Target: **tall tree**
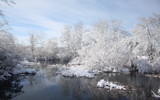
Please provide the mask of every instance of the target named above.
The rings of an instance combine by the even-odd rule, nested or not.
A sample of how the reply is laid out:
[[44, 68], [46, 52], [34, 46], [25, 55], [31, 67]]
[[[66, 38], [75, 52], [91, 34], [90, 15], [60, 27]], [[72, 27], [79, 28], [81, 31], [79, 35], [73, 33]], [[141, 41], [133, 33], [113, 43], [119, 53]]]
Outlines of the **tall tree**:
[[34, 31], [30, 31], [29, 33], [28, 31], [29, 37], [28, 38], [29, 40], [31, 52], [32, 58], [35, 59], [35, 51], [37, 46], [41, 45], [41, 43], [43, 36], [41, 35], [44, 35], [40, 32]]
[[85, 35], [85, 28], [82, 22], [78, 22], [80, 23], [75, 24], [73, 28], [70, 26], [65, 26], [64, 29], [62, 37], [62, 43], [70, 50], [74, 52], [78, 50], [79, 48], [80, 50], [83, 43], [83, 39], [82, 41], [83, 37], [84, 33]]
[[145, 50], [149, 58], [149, 61], [152, 62], [153, 62], [154, 57], [156, 52], [160, 46], [160, 33], [159, 35], [160, 31], [160, 15], [154, 15], [153, 17], [143, 18], [141, 18], [139, 24], [138, 23], [135, 29], [134, 28], [134, 33], [135, 33], [139, 41], [146, 44], [147, 46], [146, 50]]

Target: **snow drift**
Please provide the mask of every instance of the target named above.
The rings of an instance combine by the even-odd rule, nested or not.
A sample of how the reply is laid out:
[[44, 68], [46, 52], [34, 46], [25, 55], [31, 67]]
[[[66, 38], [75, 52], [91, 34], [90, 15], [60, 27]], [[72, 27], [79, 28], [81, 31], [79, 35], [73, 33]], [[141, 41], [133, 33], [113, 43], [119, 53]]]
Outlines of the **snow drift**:
[[113, 89], [120, 90], [125, 90], [123, 91], [127, 90], [125, 86], [121, 85], [119, 85], [117, 84], [112, 82], [106, 81], [103, 79], [101, 79], [101, 80], [97, 82], [97, 86], [101, 88], [104, 88], [112, 90], [112, 89], [115, 90]]

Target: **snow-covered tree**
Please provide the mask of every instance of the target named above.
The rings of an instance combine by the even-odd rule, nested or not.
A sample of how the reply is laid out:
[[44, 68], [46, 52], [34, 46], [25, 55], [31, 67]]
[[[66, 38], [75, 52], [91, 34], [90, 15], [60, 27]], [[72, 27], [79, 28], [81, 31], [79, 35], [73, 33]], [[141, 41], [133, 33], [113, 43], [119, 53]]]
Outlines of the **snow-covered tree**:
[[[89, 38], [85, 42], [84, 44], [88, 44], [89, 45], [84, 45], [81, 50], [78, 51], [78, 52], [80, 56], [77, 58], [76, 58], [78, 63], [83, 64], [85, 65], [83, 66], [87, 66], [94, 69], [99, 69], [108, 68], [106, 69], [115, 68], [120, 69], [124, 66], [126, 65], [127, 66], [130, 60], [130, 53], [129, 46], [126, 45], [126, 48], [125, 45], [124, 38], [129, 36], [129, 33], [123, 29], [121, 23], [115, 21], [109, 22], [105, 21], [101, 21], [97, 23], [90, 29], [90, 33], [86, 36]], [[126, 39], [126, 43], [128, 40], [129, 39]], [[124, 46], [123, 48], [121, 47]], [[122, 40], [123, 38], [123, 42]], [[73, 61], [75, 61], [74, 59]]]
[[5, 49], [15, 51], [14, 48], [15, 50], [15, 38], [12, 34], [7, 32], [8, 31], [1, 30], [0, 33], [0, 47]]
[[64, 29], [62, 36], [62, 43], [67, 49], [73, 53], [73, 56], [76, 55], [77, 50], [81, 49], [81, 48], [83, 44], [83, 37], [86, 31], [84, 26], [82, 22], [80, 22], [76, 24], [75, 23], [74, 27], [69, 26], [65, 26]]
[[152, 63], [154, 59], [154, 57], [158, 55], [159, 56], [160, 40], [160, 15], [154, 15], [153, 17], [143, 18], [141, 18], [139, 24], [137, 24], [136, 28], [134, 30], [135, 35], [136, 35], [139, 42], [139, 43], [143, 44], [141, 43], [145, 44], [142, 46], [147, 47], [142, 50], [144, 51], [146, 55], [144, 56], [148, 56], [150, 62]]
[[43, 34], [40, 32], [35, 31], [31, 31], [27, 33], [29, 34], [28, 39], [30, 44], [31, 54], [33, 59], [35, 59], [35, 53], [36, 47], [42, 45], [43, 43], [42, 39], [43, 41], [42, 37], [43, 39]]
[[73, 43], [74, 43], [73, 39], [73, 35], [71, 34], [73, 34], [71, 26], [66, 26], [65, 25], [64, 30], [62, 34], [62, 45], [63, 43], [66, 47], [66, 48], [70, 49], [74, 49]]
[[74, 25], [74, 29], [75, 39], [76, 46], [76, 50], [81, 49], [83, 44], [83, 39], [85, 35], [87, 30], [85, 28], [84, 24], [82, 22], [78, 22], [78, 23]]
[[55, 59], [57, 56], [58, 49], [57, 42], [56, 43], [55, 39], [49, 39], [45, 45], [44, 48], [45, 54], [44, 55], [48, 58]]
[[125, 30], [124, 29], [122, 25], [122, 22], [120, 21], [113, 20], [112, 22], [111, 20], [110, 26], [111, 30], [110, 28], [110, 33], [111, 37], [109, 38], [111, 38], [111, 42], [116, 42], [126, 37], [130, 36], [129, 32], [128, 32]]

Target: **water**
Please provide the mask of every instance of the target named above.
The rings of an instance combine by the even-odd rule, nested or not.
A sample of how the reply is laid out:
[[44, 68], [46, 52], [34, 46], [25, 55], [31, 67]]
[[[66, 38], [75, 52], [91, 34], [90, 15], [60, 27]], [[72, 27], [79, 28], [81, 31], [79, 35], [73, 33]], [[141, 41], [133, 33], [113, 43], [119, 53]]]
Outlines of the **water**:
[[[49, 69], [46, 64], [42, 64], [42, 67], [39, 68], [39, 72], [35, 76], [31, 75], [25, 76], [18, 76], [15, 78], [11, 79], [12, 86], [11, 84], [9, 85], [3, 84], [3, 86], [6, 85], [4, 89], [4, 91], [3, 95], [0, 95], [0, 98], [2, 98], [2, 100], [7, 100], [5, 99], [9, 98], [13, 100], [153, 100], [152, 96], [151, 91], [152, 90], [156, 92], [160, 85], [160, 79], [156, 78], [152, 78], [141, 76], [124, 74], [120, 73], [108, 73], [100, 74], [93, 79], [81, 78], [70, 78], [61, 76], [56, 74], [57, 69]], [[96, 87], [97, 82], [102, 78], [109, 81], [115, 82], [119, 82], [125, 85], [131, 84], [136, 90], [135, 91], [125, 92], [116, 90], [110, 91], [105, 89], [99, 88]]]

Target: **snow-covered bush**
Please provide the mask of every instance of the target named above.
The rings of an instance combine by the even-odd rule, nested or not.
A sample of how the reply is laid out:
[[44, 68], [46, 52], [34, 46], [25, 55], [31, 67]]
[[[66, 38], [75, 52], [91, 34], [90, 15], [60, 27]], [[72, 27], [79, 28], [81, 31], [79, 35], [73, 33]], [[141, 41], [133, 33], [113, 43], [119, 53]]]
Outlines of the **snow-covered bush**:
[[14, 67], [16, 66], [17, 61], [16, 61], [14, 53], [12, 53], [12, 52], [7, 50], [0, 47], [0, 80], [3, 79], [1, 80], [5, 80], [9, 77], [10, 77]]
[[159, 40], [160, 36], [158, 32], [160, 32], [159, 27], [159, 23], [156, 22], [159, 21], [159, 15], [155, 15], [155, 16], [147, 18], [141, 19], [139, 24], [135, 27], [133, 35], [129, 34], [128, 32], [124, 30], [120, 23], [113, 21], [111, 22], [101, 21], [93, 26], [89, 31], [89, 34], [86, 35], [85, 39], [82, 39], [84, 44], [81, 49], [77, 50], [78, 54], [76, 58], [71, 61], [71, 63], [75, 63], [75, 64], [84, 66], [93, 71], [94, 70], [105, 71], [114, 72], [125, 71], [122, 69], [126, 69], [132, 71], [137, 71], [140, 73], [150, 73], [154, 72], [159, 73], [160, 71], [159, 72], [160, 66], [159, 68], [160, 62], [158, 59], [160, 55], [159, 50], [160, 46], [160, 42]]
[[138, 60], [134, 62], [135, 64], [135, 66], [138, 71], [138, 72], [143, 74], [144, 73], [151, 73], [152, 71], [151, 66], [146, 60], [140, 59], [142, 60]]
[[156, 57], [158, 58], [152, 63], [152, 69], [154, 73], [160, 73], [160, 57]]
[[76, 54], [71, 51], [65, 48], [59, 48], [59, 50], [57, 54], [57, 59], [59, 59], [60, 63], [62, 63], [66, 64], [74, 58], [75, 58], [76, 55], [74, 55]]
[[12, 52], [5, 50], [7, 49], [0, 48], [0, 69], [2, 70], [6, 70], [10, 71], [13, 69], [11, 68], [15, 66], [15, 64], [14, 57]]
[[62, 45], [63, 47], [58, 48], [58, 49], [55, 55], [55, 47], [57, 50], [57, 44], [55, 45], [50, 41], [48, 45], [43, 47], [47, 50], [41, 54], [45, 54], [48, 50], [47, 56], [54, 55], [63, 62], [65, 62], [72, 61], [67, 65], [71, 65], [73, 64], [81, 66], [83, 66], [89, 70], [91, 71], [95, 70], [102, 71], [106, 71], [117, 72], [124, 71], [123, 69], [129, 70], [133, 70], [137, 71], [141, 73], [149, 73], [153, 71], [157, 73], [159, 73], [159, 60], [157, 60], [160, 55], [159, 51], [160, 49], [160, 45], [159, 37], [160, 39], [159, 30], [159, 23], [156, 21], [159, 21], [159, 15], [155, 16], [141, 19], [134, 29], [134, 34], [130, 34], [122, 27], [121, 22], [115, 21], [101, 21], [97, 23], [88, 29], [87, 33], [85, 28], [82, 23], [78, 23], [78, 24], [72, 27], [73, 26], [66, 26], [64, 29], [62, 37]]
[[21, 64], [17, 64], [16, 67], [13, 68], [13, 74], [35, 74], [36, 72], [36, 70], [28, 66], [35, 66], [35, 64], [33, 64], [27, 63], [27, 64], [22, 62]]
[[72, 65], [74, 66], [70, 66], [69, 68], [61, 70], [61, 74], [64, 76], [69, 77], [82, 77], [93, 78], [96, 76], [91, 72], [89, 72], [88, 68], [87, 68], [83, 66], [82, 66]]
[[[116, 67], [117, 70], [121, 66], [116, 63], [120, 62], [122, 61], [117, 61], [121, 58], [116, 58], [118, 57], [122, 57], [121, 59], [126, 58], [117, 50], [120, 48], [113, 49], [117, 46], [115, 44], [122, 38], [127, 36], [127, 32], [122, 29], [120, 24], [115, 22], [114, 23], [110, 23], [105, 21], [100, 21], [94, 25], [92, 29], [85, 39], [84, 43], [85, 45], [81, 48], [83, 49], [78, 50], [78, 54], [79, 56], [77, 60], [78, 61], [73, 60], [76, 62], [78, 62], [78, 63], [88, 67], [89, 69], [96, 70], [103, 70], [106, 66], [106, 69], [111, 69], [112, 67]], [[112, 59], [115, 60], [117, 60], [116, 62], [114, 61], [113, 63]], [[127, 53], [125, 51], [125, 57]], [[121, 46], [122, 45], [118, 46], [121, 47]], [[120, 54], [119, 55], [119, 56], [116, 55]], [[116, 37], [117, 39], [114, 38]], [[88, 38], [88, 42], [87, 40]], [[124, 62], [126, 62], [125, 60]], [[120, 64], [122, 63], [118, 63]]]
[[12, 34], [7, 32], [8, 31], [0, 30], [0, 47], [5, 49], [8, 50], [12, 51], [10, 50], [15, 51], [15, 38]]
[[134, 33], [136, 37], [140, 44], [145, 44], [142, 46], [146, 48], [141, 51], [143, 51], [146, 53], [146, 57], [147, 55], [149, 59], [148, 59], [151, 64], [154, 60], [155, 60], [156, 56], [160, 56], [159, 52], [160, 44], [160, 33], [159, 35], [160, 29], [160, 22], [159, 24], [160, 20], [160, 15], [156, 15], [146, 18], [141, 18], [139, 21], [139, 22], [134, 29]]

